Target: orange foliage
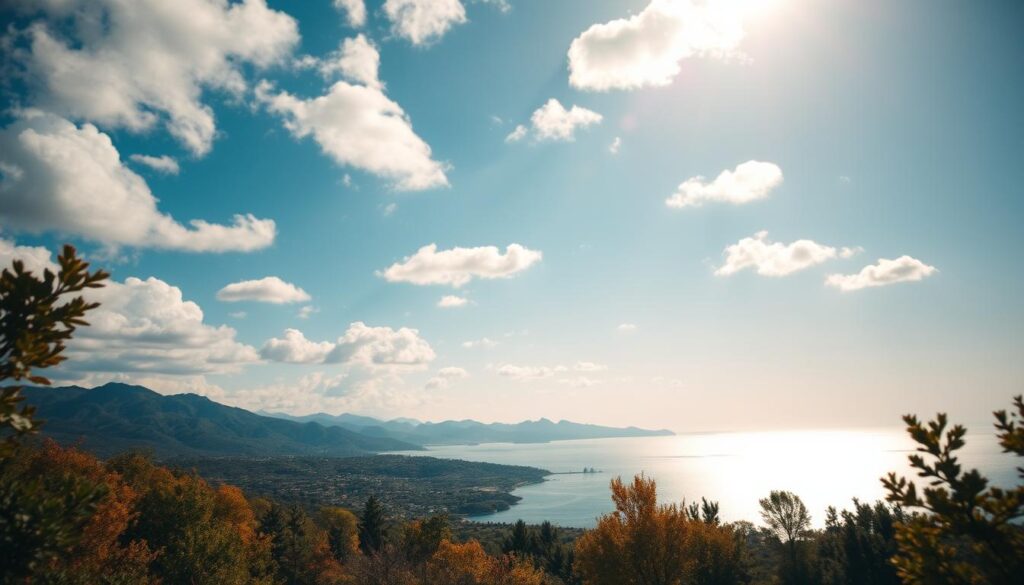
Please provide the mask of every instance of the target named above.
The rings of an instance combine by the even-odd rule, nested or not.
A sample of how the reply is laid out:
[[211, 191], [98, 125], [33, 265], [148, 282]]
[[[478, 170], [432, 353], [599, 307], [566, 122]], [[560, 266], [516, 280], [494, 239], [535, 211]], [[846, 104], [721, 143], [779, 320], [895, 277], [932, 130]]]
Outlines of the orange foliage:
[[576, 543], [575, 569], [587, 585], [679, 585], [685, 583], [710, 584], [739, 582], [739, 547], [731, 529], [691, 518], [682, 507], [675, 504], [657, 504], [655, 481], [639, 474], [628, 486], [619, 477], [610, 483], [616, 511], [601, 518], [596, 528], [580, 538]]

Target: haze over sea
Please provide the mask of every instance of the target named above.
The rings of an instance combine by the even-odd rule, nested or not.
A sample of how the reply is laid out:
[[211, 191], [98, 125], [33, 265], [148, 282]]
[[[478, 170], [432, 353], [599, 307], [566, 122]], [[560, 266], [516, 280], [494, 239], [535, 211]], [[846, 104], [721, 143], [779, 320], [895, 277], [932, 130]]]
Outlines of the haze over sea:
[[[712, 433], [681, 434], [675, 436], [562, 441], [540, 444], [495, 443], [478, 445], [438, 446], [407, 454], [539, 467], [554, 472], [545, 482], [513, 491], [523, 500], [506, 511], [474, 519], [482, 521], [539, 523], [547, 520], [561, 526], [594, 527], [597, 516], [612, 511], [608, 482], [617, 475], [627, 479], [641, 472], [657, 480], [660, 503], [699, 500], [702, 496], [720, 502], [722, 520], [760, 522], [758, 500], [773, 490], [790, 490], [801, 496], [811, 512], [815, 527], [823, 526], [827, 506], [849, 507], [853, 498], [871, 502], [884, 497], [880, 478], [891, 470], [917, 480], [906, 459], [915, 447], [902, 428]], [[979, 425], [971, 428], [960, 460], [966, 469], [977, 467], [997, 485], [1013, 485], [1015, 458], [1003, 455], [990, 429]], [[600, 473], [578, 473], [585, 467], [596, 468]]]

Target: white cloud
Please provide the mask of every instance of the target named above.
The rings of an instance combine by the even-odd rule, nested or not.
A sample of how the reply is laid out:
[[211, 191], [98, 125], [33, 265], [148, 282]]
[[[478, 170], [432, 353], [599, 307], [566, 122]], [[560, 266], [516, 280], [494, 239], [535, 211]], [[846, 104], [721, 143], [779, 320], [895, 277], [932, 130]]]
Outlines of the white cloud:
[[585, 376], [577, 376], [579, 377], [565, 378], [558, 380], [559, 383], [575, 388], [589, 388], [598, 385], [602, 382]]
[[392, 24], [392, 33], [406, 39], [415, 45], [423, 45], [438, 39], [454, 26], [466, 22], [465, 8], [459, 0], [385, 0], [383, 7], [384, 14]]
[[392, 202], [383, 207], [383, 215], [386, 217], [392, 216], [397, 209], [397, 203]]
[[880, 258], [876, 264], [864, 267], [859, 273], [850, 275], [832, 274], [827, 277], [826, 284], [844, 291], [852, 291], [904, 282], [917, 282], [933, 274], [939, 270], [905, 254], [894, 260]]
[[13, 124], [0, 132], [0, 168], [4, 169], [0, 178], [0, 222], [14, 229], [32, 232], [52, 231], [79, 236], [115, 247], [121, 245], [175, 249], [197, 252], [250, 251], [270, 246], [275, 237], [277, 229], [273, 220], [256, 218], [251, 215], [235, 215], [233, 225], [212, 224], [202, 220], [191, 220], [188, 228], [157, 209], [157, 201], [144, 180], [122, 164], [119, 154], [108, 136], [89, 123], [79, 127], [62, 118], [28, 110]]
[[99, 302], [101, 306], [88, 314], [89, 327], [80, 328], [68, 348], [67, 369], [74, 372], [100, 372], [115, 373], [138, 372], [184, 375], [237, 372], [242, 365], [258, 361], [256, 349], [236, 341], [233, 327], [206, 325], [202, 310], [195, 302], [185, 300], [180, 289], [154, 277], [143, 280], [130, 276], [122, 283], [110, 281], [105, 287], [87, 292], [87, 300]]
[[518, 142], [527, 136], [528, 130], [526, 126], [520, 124], [515, 127], [513, 131], [508, 134], [505, 138], [505, 142], [508, 143]]
[[489, 349], [498, 345], [498, 342], [492, 340], [486, 337], [476, 340], [465, 341], [461, 344], [463, 348], [468, 349], [478, 349], [476, 348]]
[[765, 276], [784, 276], [824, 262], [838, 256], [849, 257], [856, 253], [856, 248], [842, 248], [841, 250], [809, 240], [798, 240], [789, 244], [768, 241], [766, 231], [760, 231], [752, 237], [745, 238], [725, 249], [726, 261], [714, 274], [721, 276], [728, 276], [747, 268], [755, 269], [758, 274]]
[[680, 72], [679, 61], [692, 56], [710, 56], [727, 57], [735, 54], [744, 33], [740, 9], [728, 2], [697, 2], [693, 0], [653, 0], [644, 10], [633, 16], [591, 26], [572, 42], [568, 54], [571, 85], [579, 89], [602, 91], [613, 89], [634, 89], [646, 86], [665, 86]]
[[365, 84], [367, 80], [376, 81], [376, 71], [370, 71], [369, 49], [376, 52], [367, 42], [364, 47], [357, 42], [360, 53], [345, 64], [347, 75], [362, 80], [363, 85], [340, 81], [333, 84], [324, 95], [311, 99], [303, 99], [283, 91], [275, 93], [270, 82], [262, 81], [256, 86], [256, 99], [271, 112], [283, 117], [285, 126], [295, 138], [312, 137], [326, 154], [340, 165], [349, 165], [388, 179], [400, 190], [419, 190], [447, 186], [446, 165], [433, 160], [430, 146], [414, 132], [409, 118], [398, 104], [388, 98], [378, 83]]
[[11, 268], [13, 260], [20, 260], [23, 264], [25, 270], [31, 272], [37, 277], [41, 277], [44, 270], [48, 269], [56, 274], [59, 270], [49, 250], [44, 247], [20, 246], [11, 241], [0, 238], [0, 271]]
[[430, 285], [434, 284], [449, 285], [458, 288], [468, 283], [474, 278], [488, 279], [509, 278], [525, 270], [542, 259], [542, 252], [528, 249], [518, 244], [511, 244], [506, 247], [504, 255], [496, 246], [486, 246], [471, 248], [456, 247], [450, 250], [438, 251], [436, 244], [430, 244], [421, 248], [414, 254], [391, 266], [378, 274], [390, 282], [407, 282], [419, 285]]
[[307, 319], [314, 314], [319, 312], [321, 310], [319, 308], [311, 305], [308, 305], [301, 307], [296, 316], [301, 319]]
[[218, 300], [229, 302], [248, 301], [253, 301], [277, 304], [304, 302], [309, 301], [311, 297], [302, 289], [275, 276], [269, 276], [255, 280], [247, 280], [229, 284], [219, 290], [216, 296]]
[[456, 308], [465, 306], [469, 302], [466, 298], [453, 295], [445, 295], [438, 301], [437, 306], [441, 308]]
[[636, 324], [630, 323], [622, 323], [616, 327], [616, 330], [621, 333], [630, 333], [636, 331], [638, 328]]
[[243, 319], [247, 317], [247, 312], [245, 311], [236, 311], [228, 314], [231, 317], [237, 319]]
[[367, 11], [364, 0], [334, 0], [334, 4], [335, 8], [346, 13], [349, 26], [357, 28], [364, 26], [366, 22]]
[[593, 362], [583, 361], [579, 361], [574, 365], [572, 369], [579, 372], [594, 372], [608, 370], [606, 365]]
[[419, 336], [418, 330], [404, 327], [396, 330], [388, 327], [370, 327], [361, 322], [353, 322], [343, 336], [332, 342], [316, 342], [306, 339], [300, 330], [286, 329], [283, 338], [272, 338], [266, 342], [261, 350], [262, 358], [273, 361], [310, 364], [325, 363], [358, 365], [368, 368], [416, 368], [428, 365], [437, 357], [430, 345]]
[[309, 341], [299, 329], [286, 329], [282, 338], [272, 338], [266, 341], [260, 351], [261, 357], [267, 360], [276, 362], [308, 364], [323, 363], [331, 351], [335, 348], [335, 344], [328, 341], [320, 342]]
[[89, 0], [81, 2], [51, 0], [26, 4], [28, 13], [44, 16], [26, 30], [27, 49], [14, 52], [15, 59], [25, 67], [33, 104], [60, 115], [137, 132], [149, 129], [161, 120], [172, 135], [198, 157], [210, 151], [216, 131], [213, 109], [200, 101], [206, 89], [219, 90], [240, 96], [247, 86], [242, 74], [243, 66], [268, 67], [284, 60], [300, 40], [296, 21], [285, 13], [269, 9], [264, 0], [244, 0], [230, 3], [225, 0], [132, 0]]
[[180, 168], [176, 159], [168, 155], [156, 156], [137, 154], [133, 154], [128, 158], [137, 163], [142, 164], [152, 169], [164, 174], [169, 174], [176, 175], [180, 172]]
[[621, 148], [621, 142], [622, 142], [620, 137], [615, 137], [612, 142], [609, 146], [608, 149], [611, 154], [615, 155], [619, 153]]
[[576, 129], [588, 127], [601, 122], [603, 118], [599, 113], [574, 105], [567, 109], [555, 98], [551, 98], [531, 115], [531, 125], [529, 131], [524, 125], [519, 125], [505, 138], [506, 142], [517, 142], [526, 137], [528, 133], [537, 141], [574, 141]]
[[[62, 377], [98, 374], [143, 372], [176, 375], [237, 372], [242, 365], [255, 362], [258, 357], [255, 349], [236, 340], [236, 330], [226, 326], [213, 326], [205, 323], [202, 310], [195, 302], [185, 300], [180, 289], [156, 278], [141, 279], [129, 276], [123, 283], [108, 279], [103, 288], [87, 290], [84, 295], [89, 302], [99, 302], [100, 306], [87, 314], [88, 327], [79, 328], [68, 345], [67, 360], [60, 367], [58, 375]], [[19, 246], [11, 241], [0, 239], [0, 269], [8, 268], [14, 259], [22, 260], [26, 268], [39, 276], [44, 269], [58, 270], [50, 251], [42, 247]]]
[[549, 367], [545, 366], [526, 366], [509, 364], [505, 364], [498, 368], [497, 373], [501, 376], [510, 378], [521, 381], [538, 379], [552, 377], [557, 373], [567, 370], [564, 366]]
[[378, 77], [380, 61], [380, 56], [378, 50], [362, 33], [355, 37], [344, 39], [338, 51], [332, 54], [326, 59], [319, 61], [319, 71], [326, 79], [337, 73], [352, 82], [379, 89], [382, 85]]
[[724, 170], [710, 183], [702, 176], [693, 177], [680, 184], [676, 192], [665, 201], [666, 205], [673, 208], [698, 207], [707, 202], [723, 202], [739, 205], [766, 198], [772, 190], [783, 182], [782, 170], [775, 164], [750, 160], [737, 166], [734, 171]]
[[455, 381], [465, 379], [469, 377], [469, 373], [465, 369], [458, 367], [443, 367], [435, 375], [426, 382], [426, 389], [443, 389], [448, 387]]

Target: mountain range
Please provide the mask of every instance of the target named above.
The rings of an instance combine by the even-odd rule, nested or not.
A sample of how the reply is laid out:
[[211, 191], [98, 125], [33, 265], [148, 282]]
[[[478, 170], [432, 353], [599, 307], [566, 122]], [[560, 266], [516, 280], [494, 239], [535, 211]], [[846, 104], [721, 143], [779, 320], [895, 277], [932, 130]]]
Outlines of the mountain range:
[[66, 443], [78, 443], [102, 457], [132, 449], [146, 449], [161, 457], [190, 456], [264, 456], [297, 455], [350, 456], [390, 451], [419, 450], [423, 445], [470, 444], [489, 442], [542, 442], [571, 439], [672, 435], [668, 430], [652, 431], [634, 427], [618, 428], [542, 419], [514, 424], [495, 423], [487, 424], [471, 420], [432, 423], [406, 419], [383, 420], [351, 414], [331, 415], [322, 413], [299, 417], [276, 413], [257, 413], [221, 404], [195, 394], [163, 395], [143, 387], [118, 383], [110, 383], [91, 389], [73, 386], [51, 388], [31, 387], [23, 390], [27, 404], [37, 407], [37, 416], [44, 420], [42, 435]]
[[349, 414], [332, 415], [321, 413], [297, 417], [278, 413], [263, 413], [268, 415], [298, 422], [314, 422], [327, 426], [339, 427], [371, 436], [392, 438], [422, 445], [446, 445], [487, 443], [494, 442], [535, 443], [561, 440], [674, 435], [670, 430], [648, 430], [635, 427], [620, 428], [578, 423], [564, 420], [557, 422], [544, 418], [512, 424], [504, 423], [483, 423], [472, 420], [452, 420], [441, 422], [421, 422], [410, 419], [395, 419], [387, 421], [364, 416]]

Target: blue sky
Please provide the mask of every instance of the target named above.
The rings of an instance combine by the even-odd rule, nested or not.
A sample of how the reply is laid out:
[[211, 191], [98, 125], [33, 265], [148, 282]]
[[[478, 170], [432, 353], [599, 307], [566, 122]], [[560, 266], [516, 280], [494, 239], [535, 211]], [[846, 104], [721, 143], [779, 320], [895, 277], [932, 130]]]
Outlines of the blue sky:
[[[112, 379], [144, 383], [163, 392], [195, 391], [251, 409], [352, 411], [385, 416], [514, 420], [543, 417], [688, 430], [890, 424], [903, 412], [946, 410], [968, 421], [981, 420], [1021, 390], [1024, 317], [1020, 263], [1024, 137], [1024, 42], [1016, 30], [1024, 11], [1017, 3], [800, 1], [692, 3], [680, 0], [368, 2], [361, 27], [331, 2], [139, 2], [129, 10], [110, 0], [81, 0], [68, 12], [57, 3], [5, 12], [3, 129], [0, 133], [0, 257], [37, 257], [70, 241], [115, 275], [94, 331], [73, 348], [60, 380], [94, 385]], [[224, 286], [267, 277], [283, 280], [240, 287], [265, 301], [218, 299]], [[139, 154], [174, 158], [178, 173], [161, 172], [129, 157]], [[347, 125], [377, 112], [366, 105], [401, 108], [380, 126]], [[189, 227], [192, 218], [231, 227], [234, 214], [252, 214], [253, 222], [220, 231]], [[431, 243], [441, 255], [405, 261]], [[110, 28], [92, 32], [87, 23], [100, 13]], [[465, 300], [463, 307], [437, 307], [449, 295]], [[336, 95], [317, 115], [315, 98]]]

